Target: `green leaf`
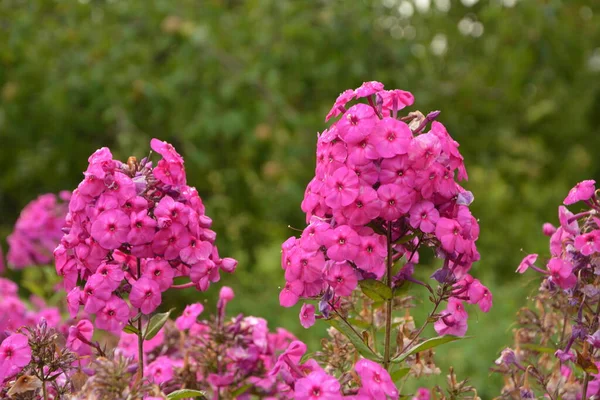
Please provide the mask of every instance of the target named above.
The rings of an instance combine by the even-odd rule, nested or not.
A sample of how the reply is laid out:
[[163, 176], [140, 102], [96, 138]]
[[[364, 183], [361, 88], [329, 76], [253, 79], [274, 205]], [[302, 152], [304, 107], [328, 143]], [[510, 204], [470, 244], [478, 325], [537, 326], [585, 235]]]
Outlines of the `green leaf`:
[[355, 318], [347, 318], [347, 321], [351, 324], [356, 327], [359, 327], [363, 329], [367, 329], [371, 328], [371, 324], [365, 321]]
[[243, 394], [251, 388], [254, 386], [250, 384], [247, 384], [237, 389], [231, 393], [232, 397], [235, 398]]
[[330, 325], [339, 331], [347, 337], [355, 347], [358, 352], [364, 357], [372, 361], [381, 362], [382, 358], [371, 350], [359, 335], [346, 324], [342, 322], [337, 319], [330, 319], [326, 320]]
[[410, 235], [406, 235], [401, 237], [394, 242], [396, 244], [403, 244], [407, 243], [416, 237], [416, 234], [412, 234]]
[[463, 337], [459, 337], [450, 335], [446, 335], [429, 339], [411, 348], [408, 352], [404, 353], [400, 356], [392, 361], [396, 363], [401, 362], [411, 355], [433, 348], [443, 344], [455, 341], [472, 338], [472, 336]]
[[403, 367], [395, 371], [390, 374], [392, 381], [396, 383], [397, 384], [399, 384], [399, 381], [403, 378], [410, 372], [411, 368], [409, 367]]
[[409, 288], [411, 287], [412, 283], [407, 281], [404, 281], [401, 285], [393, 289], [393, 296], [395, 297], [403, 295], [408, 292]]
[[155, 337], [166, 322], [174, 308], [165, 313], [161, 313], [153, 315], [147, 324], [144, 336], [144, 340], [149, 340]]
[[172, 400], [177, 400], [191, 398], [197, 398], [206, 399], [205, 394], [205, 392], [196, 390], [188, 389], [180, 389], [182, 390], [177, 390], [167, 395], [167, 399]]
[[518, 345], [522, 348], [533, 351], [541, 353], [554, 354], [556, 351], [556, 349], [550, 348], [535, 344], [531, 343], [527, 343]]
[[372, 279], [367, 279], [359, 282], [361, 289], [365, 295], [374, 300], [388, 300], [392, 298], [393, 294], [391, 289], [380, 281]]
[[139, 334], [139, 330], [135, 327], [132, 325], [127, 325], [123, 328], [123, 332], [133, 334]]

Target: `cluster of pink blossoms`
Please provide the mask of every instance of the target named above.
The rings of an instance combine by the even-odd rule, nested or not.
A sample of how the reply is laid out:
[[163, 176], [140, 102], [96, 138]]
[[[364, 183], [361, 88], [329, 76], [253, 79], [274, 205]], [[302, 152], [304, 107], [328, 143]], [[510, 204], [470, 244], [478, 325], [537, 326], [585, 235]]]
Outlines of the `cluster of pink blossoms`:
[[8, 237], [9, 250], [7, 254], [8, 264], [14, 268], [19, 269], [29, 266], [50, 264], [53, 260], [53, 252], [63, 235], [61, 229], [64, 225], [67, 212], [67, 203], [70, 199], [71, 193], [67, 191], [61, 191], [58, 196], [50, 193], [42, 195], [28, 204], [22, 211], [15, 225], [14, 231]]
[[118, 333], [135, 311], [130, 309], [125, 299], [128, 294], [130, 305], [144, 314], [152, 313], [161, 303], [161, 294], [172, 286], [176, 277], [190, 277], [191, 285], [205, 291], [210, 284], [220, 279], [220, 271], [233, 272], [237, 264], [232, 258], [220, 258], [214, 242], [217, 234], [210, 229], [212, 221], [205, 213], [205, 208], [195, 188], [187, 185], [182, 158], [170, 144], [153, 138], [150, 147], [163, 158], [154, 167], [151, 161], [144, 159], [138, 163], [132, 156], [126, 164], [114, 159], [108, 148], [97, 150], [89, 159], [89, 165], [84, 174], [85, 178], [72, 195], [66, 220], [65, 233], [54, 253], [58, 275], [63, 276], [70, 312], [75, 315], [81, 305], [89, 314], [96, 314], [96, 327]]
[[[467, 315], [463, 303], [477, 304], [485, 313], [491, 308], [492, 296], [488, 289], [468, 274], [473, 262], [480, 258], [475, 243], [479, 234], [479, 226], [468, 207], [473, 199], [472, 194], [461, 187], [455, 180], [467, 179], [467, 173], [456, 141], [452, 139], [443, 125], [435, 120], [440, 112], [433, 112], [427, 116], [415, 111], [404, 117], [397, 117], [398, 111], [413, 104], [413, 94], [400, 90], [385, 90], [380, 82], [367, 82], [357, 89], [342, 92], [326, 118], [342, 116], [318, 137], [315, 176], [308, 184], [302, 206], [308, 224], [300, 238], [291, 237], [283, 244], [282, 266], [285, 271], [286, 284], [280, 295], [281, 306], [292, 307], [300, 298], [321, 299], [320, 310], [326, 317], [330, 307], [341, 296], [349, 296], [362, 279], [382, 279], [386, 273], [386, 257], [393, 257], [394, 262], [404, 256], [405, 265], [393, 281], [398, 283], [412, 279], [414, 268], [419, 259], [417, 248], [423, 245], [434, 248], [437, 256], [444, 259], [444, 266], [432, 276], [440, 282], [457, 285], [448, 306], [434, 327], [441, 334], [464, 335], [467, 328]], [[314, 306], [304, 308], [303, 325], [308, 326], [314, 321]], [[348, 102], [366, 97], [368, 104], [358, 103], [348, 107]], [[387, 241], [392, 245], [392, 254], [388, 254]]]

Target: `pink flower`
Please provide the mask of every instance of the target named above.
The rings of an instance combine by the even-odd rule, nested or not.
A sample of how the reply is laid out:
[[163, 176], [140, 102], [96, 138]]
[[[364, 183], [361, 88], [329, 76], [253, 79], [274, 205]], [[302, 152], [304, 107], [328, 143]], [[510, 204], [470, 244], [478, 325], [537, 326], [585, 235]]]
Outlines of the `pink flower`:
[[116, 290], [120, 285], [124, 277], [124, 273], [119, 264], [102, 263], [96, 271], [96, 274], [103, 277], [104, 281], [108, 288], [112, 291]]
[[452, 254], [455, 250], [462, 251], [466, 248], [467, 242], [462, 235], [462, 227], [455, 219], [440, 218], [437, 223], [435, 232], [436, 236], [440, 241], [444, 250]]
[[551, 236], [556, 232], [557, 228], [552, 225], [553, 224], [546, 222], [548, 223], [544, 223], [543, 226], [542, 231], [545, 236]]
[[443, 312], [441, 317], [434, 324], [434, 328], [439, 335], [445, 335], [464, 336], [468, 328], [467, 323], [468, 316], [461, 301], [455, 298], [449, 298], [447, 309]]
[[585, 180], [580, 182], [574, 187], [570, 191], [564, 200], [564, 205], [570, 205], [580, 201], [586, 201], [590, 199], [594, 196], [595, 190], [595, 180]]
[[133, 306], [140, 309], [145, 314], [150, 314], [161, 304], [161, 293], [158, 284], [154, 281], [146, 277], [141, 277], [140, 279], [133, 283], [129, 299]]
[[143, 277], [150, 279], [157, 283], [161, 292], [166, 291], [173, 283], [174, 274], [174, 270], [168, 262], [163, 260], [158, 259], [154, 259], [147, 262], [144, 269], [143, 273]]
[[575, 286], [577, 282], [576, 276], [572, 273], [573, 265], [568, 261], [554, 257], [548, 262], [547, 267], [550, 273], [552, 281], [563, 289], [569, 289]]
[[385, 109], [396, 112], [414, 103], [414, 96], [409, 92], [397, 89], [393, 90], [385, 91], [380, 91], [378, 94], [381, 98], [382, 107]]
[[174, 365], [172, 360], [168, 357], [164, 356], [161, 356], [147, 366], [147, 373], [151, 381], [159, 385], [163, 383], [168, 382], [172, 380], [174, 376]]
[[538, 254], [529, 254], [522, 260], [517, 269], [516, 272], [522, 274], [531, 266], [535, 263], [538, 257]]
[[323, 239], [327, 248], [327, 254], [330, 259], [337, 261], [353, 260], [357, 256], [361, 242], [360, 238], [356, 232], [350, 227], [346, 225], [343, 225], [328, 231], [323, 235]]
[[413, 188], [415, 184], [415, 172], [410, 168], [410, 164], [407, 155], [402, 155], [391, 158], [385, 159], [381, 162], [381, 168], [379, 178], [382, 185], [389, 184], [395, 184], [404, 186], [409, 188]]
[[282, 290], [279, 297], [280, 305], [284, 307], [291, 307], [295, 305], [298, 301], [304, 290], [304, 285], [301, 281], [298, 280], [289, 282], [291, 281], [286, 282], [285, 286]]
[[148, 215], [146, 210], [143, 210], [131, 213], [131, 219], [130, 230], [127, 237], [128, 242], [133, 245], [139, 245], [151, 242], [155, 234], [157, 224], [155, 220]]
[[189, 240], [190, 236], [186, 228], [181, 223], [173, 223], [172, 225], [158, 231], [154, 237], [152, 244], [152, 250], [158, 255], [164, 255], [165, 260], [171, 260], [177, 258], [182, 249], [189, 245], [190, 241]]
[[300, 321], [302, 326], [307, 329], [313, 325], [314, 325], [315, 321], [315, 309], [314, 305], [306, 303], [304, 303], [300, 311]]
[[365, 359], [361, 359], [356, 363], [355, 368], [356, 371], [361, 378], [362, 390], [377, 399], [384, 399], [389, 398], [394, 399], [398, 399], [399, 393], [388, 372], [380, 365], [372, 361]]
[[398, 155], [406, 154], [412, 139], [412, 133], [407, 124], [394, 118], [386, 117], [377, 123], [373, 135], [376, 149], [379, 155], [384, 158], [391, 158]]
[[[67, 340], [66, 345], [70, 350], [77, 352], [83, 347], [88, 347], [89, 345], [87, 342], [90, 342], [93, 336], [94, 328], [92, 324], [89, 320], [84, 319], [78, 322], [77, 325], [71, 326], [69, 327]], [[86, 341], [86, 342], [82, 341], [82, 337]]]
[[103, 276], [98, 274], [93, 274], [88, 280], [84, 288], [83, 293], [85, 308], [84, 308], [87, 313], [96, 313], [106, 305], [106, 301], [110, 299], [112, 291], [106, 282]]
[[404, 214], [408, 212], [412, 206], [415, 198], [414, 192], [412, 189], [404, 187], [399, 187], [393, 184], [387, 184], [379, 187], [377, 191], [378, 196], [382, 203], [382, 208], [380, 214], [381, 217], [387, 221], [394, 221], [400, 218]]
[[387, 255], [386, 242], [385, 236], [377, 234], [372, 234], [367, 236], [361, 236], [361, 245], [357, 256], [355, 257], [354, 261], [358, 268], [362, 269], [362, 270], [374, 273], [379, 280], [383, 276], [385, 269], [384, 261]]
[[428, 201], [423, 201], [416, 204], [411, 208], [410, 213], [410, 223], [413, 228], [418, 229], [425, 233], [431, 233], [435, 231], [435, 225], [439, 219], [439, 213], [434, 204]]
[[384, 86], [381, 82], [375, 81], [369, 81], [363, 83], [359, 88], [355, 89], [355, 93], [357, 98], [367, 97], [378, 92], [383, 90]]
[[330, 207], [335, 208], [347, 206], [354, 202], [359, 193], [359, 180], [355, 172], [345, 167], [341, 167], [334, 172], [332, 176], [327, 179], [327, 190], [325, 194], [326, 204]]
[[166, 185], [173, 186], [185, 185], [186, 179], [186, 174], [182, 163], [176, 162], [169, 162], [163, 159], [159, 161], [153, 171], [153, 175], [160, 181]]
[[106, 303], [105, 307], [97, 314], [96, 321], [96, 327], [109, 331], [113, 333], [119, 333], [125, 325], [129, 317], [130, 312], [129, 307], [125, 301], [117, 296], [113, 295]]
[[368, 136], [378, 120], [372, 107], [365, 104], [356, 104], [350, 108], [338, 122], [337, 127], [339, 136], [348, 144], [357, 144], [364, 140]]
[[413, 169], [425, 169], [431, 166], [440, 154], [441, 152], [441, 146], [438, 137], [432, 133], [420, 134], [412, 140], [408, 151], [410, 160], [413, 164]]
[[380, 201], [375, 190], [368, 186], [361, 187], [358, 195], [354, 202], [342, 209], [343, 213], [346, 218], [348, 218], [348, 223], [352, 225], [362, 225], [366, 224], [379, 216], [380, 208]]
[[417, 391], [416, 396], [413, 397], [412, 400], [430, 400], [431, 398], [431, 393], [429, 389], [425, 388], [419, 388]]
[[190, 328], [196, 322], [199, 315], [203, 312], [204, 308], [201, 303], [196, 303], [186, 306], [181, 316], [178, 317], [175, 322], [176, 325], [179, 330], [185, 330]]
[[102, 212], [96, 219], [92, 225], [91, 230], [92, 237], [105, 249], [115, 249], [119, 247], [127, 241], [128, 234], [130, 230], [130, 218], [122, 211], [117, 209], [113, 209]]
[[580, 251], [583, 256], [588, 256], [596, 252], [600, 251], [600, 230], [595, 230], [588, 233], [580, 235], [575, 238], [574, 245], [576, 249]]
[[296, 381], [294, 389], [294, 398], [297, 400], [319, 400], [324, 399], [333, 400], [342, 399], [343, 397], [340, 393], [340, 385], [339, 381], [322, 370], [317, 370]]
[[285, 275], [287, 280], [291, 281], [298, 280], [305, 282], [313, 282], [317, 280], [321, 277], [323, 268], [325, 264], [325, 257], [321, 251], [311, 252], [306, 252], [300, 249], [299, 249], [291, 255], [291, 263], [287, 269]]
[[479, 280], [475, 279], [469, 286], [468, 290], [469, 304], [478, 304], [480, 308], [483, 312], [487, 312], [491, 309], [493, 297], [491, 293], [488, 288], [483, 285]]
[[358, 282], [356, 273], [350, 265], [346, 262], [330, 262], [330, 265], [326, 275], [327, 281], [334, 290], [336, 295], [349, 296], [356, 287]]
[[170, 196], [164, 196], [156, 206], [154, 213], [157, 219], [169, 220], [174, 223], [176, 222], [186, 226], [188, 222], [188, 209], [183, 203], [177, 202]]
[[575, 215], [569, 211], [565, 206], [559, 206], [559, 221], [563, 230], [571, 234], [575, 235], [579, 233], [579, 228], [578, 223], [576, 219], [571, 220]]
[[151, 148], [156, 152], [162, 156], [167, 162], [183, 163], [183, 159], [172, 145], [165, 141], [160, 140], [155, 138], [153, 138], [150, 143]]
[[206, 241], [202, 241], [194, 237], [190, 236], [188, 246], [183, 248], [180, 252], [180, 257], [182, 261], [189, 265], [193, 265], [201, 260], [207, 259], [210, 255], [212, 251], [213, 247], [211, 243]]
[[0, 382], [17, 374], [31, 361], [31, 348], [29, 347], [28, 338], [22, 334], [13, 334], [7, 337], [0, 345]]
[[354, 99], [355, 95], [355, 90], [349, 89], [340, 94], [336, 100], [332, 108], [327, 115], [325, 121], [327, 122], [330, 118], [335, 117], [346, 111], [345, 110], [344, 107], [350, 101]]

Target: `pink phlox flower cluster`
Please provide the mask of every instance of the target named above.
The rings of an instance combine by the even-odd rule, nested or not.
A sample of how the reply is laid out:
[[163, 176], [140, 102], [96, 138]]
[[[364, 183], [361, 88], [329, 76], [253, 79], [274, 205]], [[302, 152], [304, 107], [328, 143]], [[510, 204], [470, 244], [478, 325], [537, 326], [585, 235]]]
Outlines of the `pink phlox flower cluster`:
[[16, 269], [21, 269], [29, 266], [50, 264], [53, 259], [53, 252], [63, 235], [61, 229], [64, 225], [67, 212], [67, 203], [72, 193], [64, 190], [57, 195], [49, 193], [40, 196], [25, 206], [16, 222], [13, 232], [7, 238], [9, 249], [7, 255], [8, 265]]
[[188, 277], [199, 290], [206, 290], [211, 283], [220, 280], [220, 271], [233, 272], [238, 262], [230, 258], [221, 258], [215, 245], [216, 234], [211, 228], [212, 221], [205, 213], [205, 208], [195, 188], [187, 186], [182, 158], [170, 144], [153, 138], [151, 148], [162, 157], [154, 168], [151, 161], [144, 159], [139, 162], [131, 158], [126, 164], [114, 159], [108, 148], [102, 148], [91, 155], [84, 179], [73, 193], [69, 204], [64, 235], [54, 253], [57, 273], [63, 277], [70, 311], [75, 316], [82, 305], [87, 313], [96, 314], [96, 327], [118, 333], [138, 308], [145, 314], [151, 314], [161, 303], [163, 293], [171, 287], [177, 278]]
[[[286, 282], [280, 294], [280, 305], [290, 308], [302, 298], [321, 299], [321, 312], [327, 313], [328, 303], [334, 303], [339, 296], [349, 296], [362, 279], [382, 279], [386, 270], [386, 236], [380, 233], [391, 228], [394, 243], [404, 237], [415, 237], [410, 242], [392, 246], [395, 255], [414, 265], [419, 261], [418, 252], [409, 250], [422, 244], [435, 248], [437, 256], [444, 259], [443, 273], [435, 274], [434, 280], [444, 276], [448, 282], [465, 278], [473, 263], [480, 258], [475, 243], [479, 235], [479, 226], [468, 207], [474, 197], [456, 182], [468, 178], [458, 146], [441, 123], [434, 121], [437, 111], [426, 117], [419, 113], [411, 113], [408, 117], [397, 118], [396, 111], [413, 104], [414, 98], [410, 93], [399, 90], [386, 91], [380, 82], [366, 82], [359, 89], [342, 92], [327, 117], [342, 116], [318, 136], [315, 175], [308, 185], [301, 206], [306, 215], [307, 225], [299, 238], [291, 237], [282, 244], [282, 263]], [[487, 311], [491, 305], [491, 294], [477, 281], [472, 290], [462, 291], [460, 298]], [[305, 328], [313, 323], [314, 309], [303, 308], [300, 319]], [[364, 97], [369, 100], [369, 105], [359, 102], [349, 107], [348, 102]], [[431, 121], [431, 129], [425, 129]]]
[[[144, 342], [143, 349], [145, 354], [144, 361], [147, 366], [145, 372], [150, 381], [173, 390], [177, 384], [176, 374], [184, 365], [184, 361], [196, 371], [196, 379], [212, 391], [225, 390], [232, 392], [249, 385], [253, 388], [251, 393], [273, 398], [291, 398], [287, 394], [290, 388], [276, 376], [266, 374], [276, 363], [278, 354], [284, 351], [295, 337], [285, 330], [280, 328], [275, 332], [269, 332], [266, 319], [240, 315], [227, 321], [225, 315], [225, 307], [234, 297], [234, 291], [224, 286], [220, 292], [217, 313], [213, 319], [200, 319], [205, 307], [199, 303], [188, 305], [175, 321], [175, 327], [182, 332], [175, 343], [170, 342], [166, 327], [161, 329], [155, 337]], [[122, 332], [115, 353], [137, 361], [138, 336]], [[218, 352], [219, 360], [209, 358], [217, 356], [213, 352]], [[244, 394], [240, 399], [251, 398]], [[208, 345], [212, 350], [206, 351]]]
[[379, 364], [367, 359], [360, 359], [353, 368], [360, 379], [360, 387], [348, 391], [353, 393], [344, 395], [341, 385], [337, 378], [327, 373], [313, 358], [302, 363], [300, 362], [306, 351], [306, 345], [298, 340], [292, 342], [289, 346], [279, 357], [269, 374], [275, 376], [280, 375], [289, 387], [297, 400], [315, 400], [325, 398], [333, 400], [342, 398], [371, 400], [382, 399], [399, 399], [399, 393], [388, 372]]

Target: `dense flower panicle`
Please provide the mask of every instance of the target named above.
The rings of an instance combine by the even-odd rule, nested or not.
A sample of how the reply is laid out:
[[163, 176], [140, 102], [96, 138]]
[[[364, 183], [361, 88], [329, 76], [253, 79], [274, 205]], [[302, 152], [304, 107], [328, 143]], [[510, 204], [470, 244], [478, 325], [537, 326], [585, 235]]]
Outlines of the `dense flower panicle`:
[[52, 253], [59, 243], [63, 233], [61, 229], [65, 223], [65, 219], [68, 209], [67, 203], [72, 195], [67, 191], [63, 191], [57, 195], [49, 193], [40, 196], [28, 204], [22, 211], [15, 225], [14, 230], [7, 238], [9, 249], [7, 255], [8, 265], [16, 269], [21, 269], [29, 266], [50, 264], [53, 259]]
[[[318, 136], [315, 175], [308, 185], [301, 206], [306, 215], [307, 225], [300, 238], [290, 238], [282, 245], [282, 266], [285, 271], [286, 283], [280, 294], [280, 304], [288, 308], [302, 299], [321, 299], [331, 290], [335, 299], [349, 296], [362, 279], [382, 279], [385, 273], [387, 252], [385, 231], [391, 230], [393, 244], [394, 260], [404, 256], [404, 262], [418, 263], [418, 246], [435, 247], [437, 256], [444, 259], [443, 275], [448, 278], [446, 283], [462, 282], [464, 286], [456, 286], [454, 297], [458, 303], [478, 304], [486, 312], [491, 307], [492, 295], [479, 281], [471, 288], [470, 268], [479, 258], [475, 243], [479, 235], [479, 225], [468, 208], [473, 196], [456, 182], [467, 178], [462, 156], [458, 150], [458, 143], [453, 140], [443, 125], [435, 120], [439, 112], [430, 113], [427, 117], [418, 112], [409, 113], [407, 117], [398, 117], [397, 112], [415, 101], [410, 93], [399, 90], [386, 91], [380, 82], [367, 82], [355, 90], [347, 90], [339, 96], [325, 120], [339, 116], [338, 120]], [[464, 334], [467, 325], [466, 318], [455, 320], [450, 305], [444, 322], [436, 325], [439, 333]], [[311, 320], [306, 312], [301, 312], [302, 325], [308, 326]], [[349, 106], [350, 101], [367, 97], [369, 105], [361, 102]], [[411, 274], [402, 279], [411, 279]]]
[[[133, 157], [126, 163], [114, 160], [109, 149], [103, 147], [91, 155], [84, 179], [73, 193], [69, 204], [64, 235], [54, 253], [58, 275], [63, 276], [70, 312], [75, 315], [81, 305], [88, 313], [97, 314], [97, 327], [118, 333], [132, 314], [128, 307], [140, 309], [144, 314], [152, 313], [161, 303], [163, 293], [171, 287], [177, 278], [188, 277], [199, 290], [206, 290], [210, 284], [220, 279], [220, 271], [233, 272], [237, 263], [234, 259], [221, 258], [214, 243], [217, 235], [210, 228], [213, 221], [205, 215], [205, 208], [195, 188], [187, 186], [183, 159], [170, 144], [153, 138], [151, 142], [152, 150], [162, 156], [155, 167], [147, 158], [138, 163]], [[125, 300], [129, 294], [129, 303]]]

